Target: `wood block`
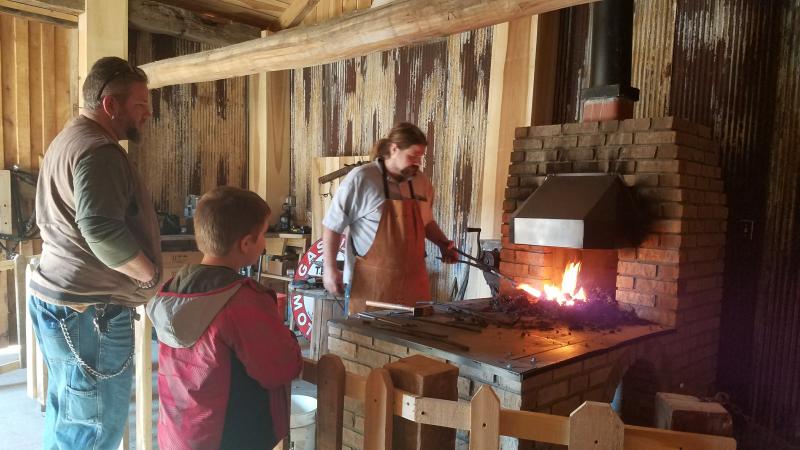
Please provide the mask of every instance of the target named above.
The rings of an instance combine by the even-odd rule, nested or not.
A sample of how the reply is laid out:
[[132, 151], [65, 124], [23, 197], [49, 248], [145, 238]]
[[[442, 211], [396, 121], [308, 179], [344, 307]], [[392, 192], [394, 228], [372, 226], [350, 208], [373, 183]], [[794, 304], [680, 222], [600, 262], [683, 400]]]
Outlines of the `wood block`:
[[669, 430], [725, 436], [732, 436], [733, 432], [732, 417], [722, 405], [716, 402], [704, 402], [693, 396], [661, 392], [656, 394], [656, 427]]
[[[414, 355], [384, 366], [391, 375], [394, 387], [425, 397], [458, 401], [458, 368], [452, 365], [440, 362], [421, 355]], [[455, 430], [437, 426], [416, 424], [401, 417], [394, 417], [393, 450], [416, 449], [453, 448], [455, 444]]]

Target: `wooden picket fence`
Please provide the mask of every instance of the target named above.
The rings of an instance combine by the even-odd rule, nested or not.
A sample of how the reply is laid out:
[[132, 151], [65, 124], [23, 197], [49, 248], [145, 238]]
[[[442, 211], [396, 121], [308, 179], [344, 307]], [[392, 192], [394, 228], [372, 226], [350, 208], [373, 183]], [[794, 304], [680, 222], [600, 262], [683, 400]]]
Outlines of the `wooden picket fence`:
[[731, 438], [625, 425], [607, 403], [586, 402], [567, 417], [501, 408], [499, 399], [490, 386], [483, 386], [469, 402], [443, 400], [418, 396], [394, 387], [388, 370], [383, 368], [373, 369], [366, 378], [346, 371], [342, 362], [338, 356], [327, 354], [316, 363], [306, 359], [302, 379], [317, 385], [318, 403], [316, 430], [316, 449], [321, 450], [341, 450], [344, 398], [348, 397], [364, 403], [365, 420], [364, 431], [364, 450], [391, 450], [393, 416], [399, 416], [417, 423], [471, 431], [469, 449], [482, 450], [499, 449], [500, 435], [545, 443], [565, 445], [571, 450], [662, 450], [670, 449], [693, 450], [736, 450], [736, 441]]

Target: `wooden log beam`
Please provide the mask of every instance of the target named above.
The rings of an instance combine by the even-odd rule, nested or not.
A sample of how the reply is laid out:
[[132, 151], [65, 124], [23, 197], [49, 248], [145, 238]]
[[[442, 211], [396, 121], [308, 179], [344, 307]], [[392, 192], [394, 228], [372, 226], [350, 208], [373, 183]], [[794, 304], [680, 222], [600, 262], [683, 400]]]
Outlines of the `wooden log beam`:
[[590, 3], [594, 0], [451, 0], [432, 2], [428, 0], [398, 0], [385, 6], [358, 11], [317, 25], [284, 30], [271, 36], [214, 50], [154, 62], [142, 66], [150, 79], [150, 87], [155, 88], [170, 85], [216, 80], [270, 71], [293, 69], [323, 64], [427, 41], [432, 39], [504, 22], [516, 18], [546, 12], [579, 4]]
[[209, 18], [185, 9], [151, 0], [129, 0], [129, 18], [130, 26], [136, 29], [152, 33], [161, 34], [217, 46], [225, 46], [239, 43], [259, 38], [261, 30], [256, 27], [239, 23], [223, 22]]

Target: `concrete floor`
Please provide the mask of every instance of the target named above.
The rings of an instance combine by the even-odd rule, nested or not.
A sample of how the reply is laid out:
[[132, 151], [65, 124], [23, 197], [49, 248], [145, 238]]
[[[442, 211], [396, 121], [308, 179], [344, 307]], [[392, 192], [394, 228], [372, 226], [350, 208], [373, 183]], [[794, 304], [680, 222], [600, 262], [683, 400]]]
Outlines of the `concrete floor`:
[[[37, 402], [28, 398], [26, 392], [26, 377], [25, 370], [20, 369], [6, 373], [0, 375], [0, 450], [38, 450], [42, 448], [42, 434], [44, 426], [44, 415]], [[292, 393], [316, 397], [316, 386], [297, 380], [292, 384]], [[17, 360], [17, 347], [13, 346], [0, 349], [0, 364]], [[133, 395], [130, 408], [129, 425], [130, 435], [133, 441], [130, 446], [131, 450], [135, 450], [135, 407]], [[154, 372], [153, 381], [153, 428], [155, 441], [156, 424], [158, 412], [158, 404], [156, 376]], [[304, 356], [308, 356], [308, 341], [299, 337]], [[157, 361], [157, 346], [154, 341], [153, 362]], [[158, 449], [157, 443], [154, 442], [153, 448]]]

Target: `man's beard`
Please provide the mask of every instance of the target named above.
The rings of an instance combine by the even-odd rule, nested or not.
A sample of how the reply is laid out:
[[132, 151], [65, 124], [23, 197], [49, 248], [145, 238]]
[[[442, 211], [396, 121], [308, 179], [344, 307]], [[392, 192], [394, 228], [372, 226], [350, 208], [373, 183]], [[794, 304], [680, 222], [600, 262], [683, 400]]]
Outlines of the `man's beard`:
[[405, 179], [409, 179], [414, 177], [419, 171], [419, 166], [413, 165], [407, 167], [401, 171], [401, 176]]
[[125, 134], [128, 140], [135, 143], [139, 143], [141, 140], [141, 134], [137, 128], [132, 126], [126, 129], [126, 133]]

